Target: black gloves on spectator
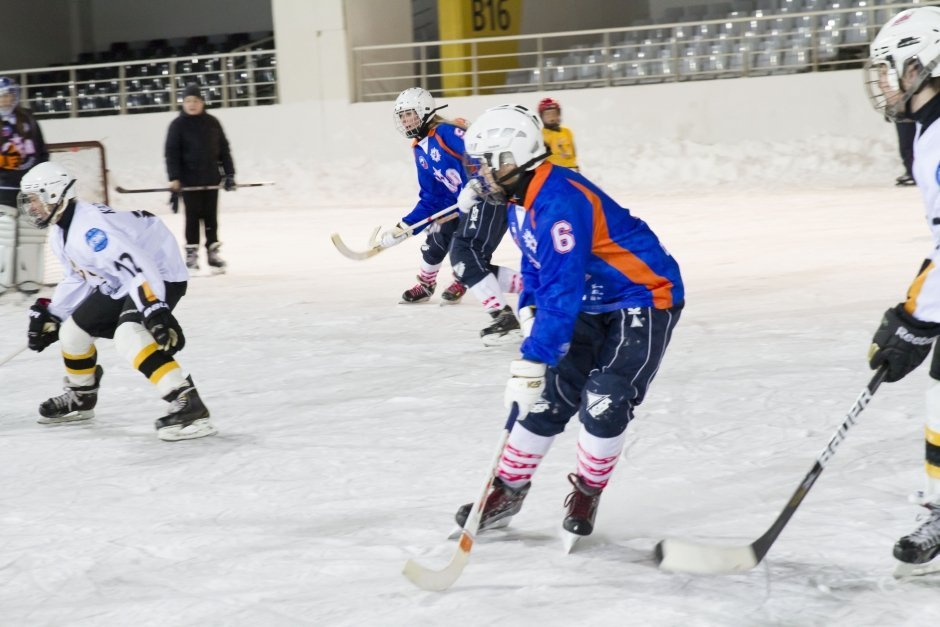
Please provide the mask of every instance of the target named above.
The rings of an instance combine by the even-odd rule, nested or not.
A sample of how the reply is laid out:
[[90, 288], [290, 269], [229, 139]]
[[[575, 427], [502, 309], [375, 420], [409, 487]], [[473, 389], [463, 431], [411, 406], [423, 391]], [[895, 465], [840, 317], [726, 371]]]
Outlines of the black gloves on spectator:
[[235, 180], [233, 175], [225, 175], [223, 186], [225, 191], [237, 191]]

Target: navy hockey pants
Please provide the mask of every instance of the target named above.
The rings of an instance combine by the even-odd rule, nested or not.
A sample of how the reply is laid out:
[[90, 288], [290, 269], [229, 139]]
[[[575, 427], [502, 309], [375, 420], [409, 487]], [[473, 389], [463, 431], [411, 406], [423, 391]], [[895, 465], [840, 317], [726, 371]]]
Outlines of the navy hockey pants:
[[553, 436], [562, 432], [572, 416], [576, 413], [588, 432], [596, 437], [611, 438], [622, 433], [633, 416], [633, 408], [641, 403], [659, 367], [682, 309], [682, 304], [666, 310], [647, 307], [629, 308], [602, 314], [579, 314], [569, 351], [555, 367], [549, 368], [546, 377], [546, 388], [541, 401], [535, 404], [524, 419], [524, 428], [538, 435]]
[[467, 287], [472, 287], [484, 279], [488, 273], [497, 273], [497, 267], [492, 265], [491, 258], [507, 230], [507, 205], [483, 201], [471, 209], [469, 213], [462, 213], [451, 245], [450, 260], [456, 277]]
[[436, 265], [442, 263], [446, 258], [451, 245], [454, 233], [456, 232], [459, 220], [455, 218], [440, 224], [435, 224], [427, 229], [427, 236], [425, 242], [421, 247], [422, 257], [425, 262], [431, 265]]

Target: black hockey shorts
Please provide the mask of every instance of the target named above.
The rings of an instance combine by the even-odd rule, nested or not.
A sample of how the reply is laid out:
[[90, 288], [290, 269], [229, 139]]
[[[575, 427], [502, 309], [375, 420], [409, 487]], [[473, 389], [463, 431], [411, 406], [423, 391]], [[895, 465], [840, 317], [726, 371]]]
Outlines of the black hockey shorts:
[[[125, 322], [143, 322], [142, 317], [131, 297], [127, 296], [123, 299], [114, 299], [102, 293], [96, 289], [78, 306], [71, 316], [77, 326], [93, 337], [112, 339], [118, 325]], [[174, 308], [187, 291], [187, 282], [165, 282], [166, 296], [166, 302], [170, 309]]]
[[682, 304], [666, 310], [645, 307], [629, 308], [603, 314], [579, 314], [569, 351], [556, 366], [548, 369], [543, 400], [547, 401], [548, 407], [536, 405], [524, 420], [524, 427], [537, 435], [552, 436], [561, 433], [572, 416], [576, 413], [588, 432], [597, 437], [610, 438], [622, 433], [633, 416], [633, 408], [641, 403], [659, 367], [682, 309]]
[[436, 265], [442, 263], [445, 259], [450, 248], [453, 237], [458, 225], [458, 219], [450, 219], [452, 220], [439, 224], [435, 224], [427, 229], [427, 235], [425, 243], [421, 247], [423, 260], [430, 265]]
[[456, 276], [466, 287], [471, 287], [484, 279], [487, 274], [496, 273], [497, 269], [491, 262], [492, 256], [499, 245], [508, 228], [506, 205], [483, 201], [472, 208], [470, 212], [461, 214], [451, 246], [450, 260]]

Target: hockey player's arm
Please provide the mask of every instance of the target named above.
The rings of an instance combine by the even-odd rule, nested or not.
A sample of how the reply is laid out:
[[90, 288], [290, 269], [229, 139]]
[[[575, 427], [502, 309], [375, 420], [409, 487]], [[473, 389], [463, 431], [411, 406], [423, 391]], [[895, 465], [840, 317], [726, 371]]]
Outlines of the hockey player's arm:
[[[592, 245], [591, 229], [584, 216], [590, 214], [583, 211], [570, 211], [548, 210], [539, 216], [537, 231], [537, 256], [539, 263], [539, 284], [535, 291], [536, 316], [530, 336], [523, 341], [521, 351], [524, 359], [555, 365], [567, 353], [574, 330], [575, 322], [580, 312], [585, 286], [585, 272]], [[569, 201], [562, 198], [557, 204]]]
[[526, 307], [535, 306], [535, 294], [540, 284], [538, 271], [532, 263], [526, 254], [522, 254], [520, 271], [523, 278], [523, 287], [518, 299], [518, 309], [522, 309]]
[[65, 277], [56, 285], [51, 301], [48, 306], [48, 312], [60, 320], [66, 320], [79, 305], [90, 295], [94, 288], [91, 284], [87, 283], [82, 276], [78, 274], [69, 266], [65, 266]]

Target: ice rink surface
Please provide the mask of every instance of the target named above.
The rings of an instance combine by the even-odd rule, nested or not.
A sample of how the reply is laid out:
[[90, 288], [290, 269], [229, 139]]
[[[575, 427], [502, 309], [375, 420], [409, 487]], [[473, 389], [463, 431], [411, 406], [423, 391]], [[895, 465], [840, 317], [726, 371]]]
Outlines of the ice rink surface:
[[[565, 556], [558, 534], [575, 459], [576, 423], [557, 439], [511, 529], [482, 536], [461, 579], [447, 593], [420, 592], [399, 573], [407, 558], [442, 567], [454, 549], [447, 537], [456, 507], [475, 497], [504, 420], [502, 389], [515, 348], [484, 348], [477, 335], [489, 318], [469, 295], [459, 306], [437, 306], [450, 269], [431, 305], [398, 306], [399, 293], [413, 284], [419, 253], [415, 239], [362, 263], [342, 258], [327, 239], [338, 230], [352, 247], [363, 247], [373, 225], [395, 223], [403, 208], [283, 208], [274, 189], [258, 209], [223, 209], [220, 226], [230, 267], [226, 276], [193, 279], [177, 313], [188, 339], [179, 361], [193, 376], [221, 434], [213, 438], [175, 443], [159, 442], [152, 427], [165, 406], [149, 383], [119, 359], [109, 340], [98, 345], [105, 373], [95, 420], [87, 424], [46, 427], [35, 423], [38, 402], [60, 392], [63, 373], [57, 349], [23, 354], [1, 367], [0, 444], [0, 624], [13, 626], [366, 625], [372, 626], [503, 625], [571, 626], [934, 625], [940, 606], [940, 578], [895, 583], [891, 546], [916, 523], [906, 495], [922, 486], [925, 369], [881, 389], [763, 563], [750, 573], [717, 577], [667, 574], [654, 568], [651, 548], [664, 536], [749, 544], [770, 525], [871, 376], [864, 356], [883, 310], [900, 301], [931, 244], [917, 190], [883, 186], [758, 190], [722, 185], [699, 191], [634, 193], [602, 181], [602, 186], [654, 228], [682, 266], [688, 302], [660, 372], [631, 427], [627, 450], [601, 503], [596, 533]], [[0, 356], [25, 343], [27, 297], [0, 296]], [[507, 238], [496, 260], [518, 267], [518, 254]], [[183, 231], [180, 216], [163, 215], [176, 234]]]

